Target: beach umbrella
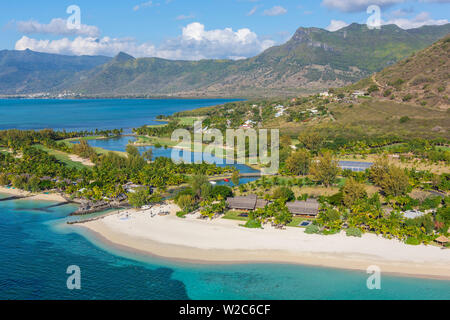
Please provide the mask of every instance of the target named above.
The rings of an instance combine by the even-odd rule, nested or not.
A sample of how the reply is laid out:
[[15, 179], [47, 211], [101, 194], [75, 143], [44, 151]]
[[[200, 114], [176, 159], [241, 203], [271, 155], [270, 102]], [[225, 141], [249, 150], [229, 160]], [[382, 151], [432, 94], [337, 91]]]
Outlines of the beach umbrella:
[[448, 238], [444, 236], [439, 236], [441, 237], [438, 237], [435, 241], [439, 243], [444, 244], [449, 242], [449, 239]]

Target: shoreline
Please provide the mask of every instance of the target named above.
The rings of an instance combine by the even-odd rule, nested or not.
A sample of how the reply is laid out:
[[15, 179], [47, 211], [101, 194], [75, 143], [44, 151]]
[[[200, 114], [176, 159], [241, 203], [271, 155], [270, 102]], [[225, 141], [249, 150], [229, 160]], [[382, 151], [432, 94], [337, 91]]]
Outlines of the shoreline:
[[[92, 234], [103, 243], [122, 250], [143, 255], [163, 258], [168, 260], [194, 264], [242, 264], [261, 263], [307, 265], [366, 272], [368, 266], [378, 265], [383, 273], [412, 277], [445, 280], [450, 280], [450, 251], [430, 246], [409, 246], [396, 240], [388, 240], [368, 233], [361, 238], [348, 237], [343, 234], [329, 236], [305, 234], [301, 228], [288, 228], [282, 231], [267, 227], [262, 230], [239, 227], [241, 221], [220, 219], [211, 221], [200, 220], [193, 218], [181, 219], [173, 215], [153, 218], [145, 216], [145, 212], [130, 212], [131, 220], [120, 221], [117, 214], [111, 215], [99, 220], [88, 222], [78, 226]], [[296, 247], [295, 240], [299, 241]]]
[[49, 194], [41, 193], [33, 193], [26, 191], [18, 189], [12, 189], [1, 186], [0, 187], [0, 194], [4, 194], [12, 196], [25, 197], [21, 199], [28, 200], [44, 201], [63, 202], [67, 202], [67, 200], [63, 198], [60, 194], [54, 193], [47, 193]]

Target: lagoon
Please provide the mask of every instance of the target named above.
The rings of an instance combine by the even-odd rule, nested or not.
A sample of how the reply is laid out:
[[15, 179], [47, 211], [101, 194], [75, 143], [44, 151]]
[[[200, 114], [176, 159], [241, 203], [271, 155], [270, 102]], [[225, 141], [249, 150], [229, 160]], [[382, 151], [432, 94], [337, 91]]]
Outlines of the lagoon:
[[[107, 150], [124, 152], [128, 144], [136, 140], [133, 136], [121, 136], [115, 138], [103, 139], [87, 140], [88, 144], [94, 147], [99, 147]], [[160, 147], [162, 148], [156, 148], [153, 146], [146, 146], [144, 147], [138, 147], [138, 149], [141, 153], [149, 149], [153, 150], [153, 158], [162, 157], [172, 158], [173, 150], [175, 155], [174, 160], [183, 159], [183, 155], [187, 153], [187, 158], [193, 162], [196, 153], [185, 150]], [[236, 163], [229, 166], [236, 168], [241, 173], [258, 173], [259, 171], [246, 165]], [[227, 166], [225, 160], [212, 156], [211, 155], [211, 160], [215, 162], [219, 167], [223, 167]], [[257, 180], [257, 178], [240, 178], [240, 184], [243, 184]], [[218, 181], [217, 185], [227, 185], [232, 186], [232, 182]]]
[[[2, 235], [2, 244], [0, 250], [0, 299], [147, 299], [151, 300], [168, 299], [450, 299], [450, 281], [443, 281], [382, 275], [381, 290], [370, 290], [366, 288], [367, 273], [309, 266], [276, 264], [198, 265], [172, 261], [122, 251], [98, 241], [94, 236], [79, 228], [66, 225], [67, 215], [75, 209], [72, 205], [50, 208], [53, 203], [37, 201], [16, 200], [0, 202], [0, 231]], [[69, 265], [78, 265], [81, 270], [81, 290], [69, 291], [66, 286], [67, 275], [66, 270]]]

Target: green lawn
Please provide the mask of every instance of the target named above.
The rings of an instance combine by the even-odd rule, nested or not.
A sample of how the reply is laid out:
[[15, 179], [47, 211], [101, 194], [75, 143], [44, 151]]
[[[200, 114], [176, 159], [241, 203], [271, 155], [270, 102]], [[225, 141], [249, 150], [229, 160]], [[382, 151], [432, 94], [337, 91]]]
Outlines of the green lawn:
[[248, 217], [243, 217], [239, 215], [243, 213], [243, 211], [235, 211], [229, 210], [231, 211], [226, 212], [224, 216], [222, 218], [226, 219], [235, 220], [243, 221], [247, 221], [249, 220]]
[[[300, 223], [307, 220], [311, 220], [310, 218], [298, 217], [293, 217], [293, 220], [286, 226], [293, 227], [299, 227], [299, 226]], [[300, 227], [300, 228], [304, 228], [302, 227]]]
[[204, 117], [177, 117], [179, 118], [174, 118], [180, 121], [178, 122], [182, 125], [194, 126], [194, 122], [204, 119]]
[[81, 169], [87, 167], [82, 164], [83, 163], [73, 161], [70, 159], [68, 154], [58, 150], [54, 150], [46, 147], [42, 145], [34, 145], [34, 147], [46, 152], [51, 155], [55, 156], [55, 158], [63, 163], [70, 168], [74, 168]]
[[82, 140], [91, 140], [106, 139], [106, 137], [102, 136], [86, 136], [88, 137], [74, 138], [69, 138], [62, 141], [66, 142], [70, 142]]

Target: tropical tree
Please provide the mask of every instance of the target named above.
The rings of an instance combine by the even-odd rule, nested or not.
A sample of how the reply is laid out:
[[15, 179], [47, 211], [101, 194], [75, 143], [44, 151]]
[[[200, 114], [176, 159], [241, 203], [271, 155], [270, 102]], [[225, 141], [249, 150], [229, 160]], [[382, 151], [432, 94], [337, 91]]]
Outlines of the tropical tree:
[[306, 148], [311, 151], [315, 152], [319, 150], [321, 147], [324, 141], [324, 137], [320, 135], [320, 133], [316, 131], [312, 130], [307, 130], [303, 132], [298, 136], [298, 138], [299, 142]]
[[343, 200], [344, 204], [348, 207], [351, 207], [354, 203], [360, 199], [365, 198], [367, 195], [365, 188], [363, 184], [359, 183], [352, 178], [350, 178], [346, 180], [345, 184], [342, 188], [341, 191], [343, 195]]
[[313, 177], [327, 187], [333, 184], [339, 172], [339, 168], [338, 163], [334, 158], [331, 152], [325, 152], [318, 157], [317, 161], [314, 162], [311, 167], [311, 173]]
[[232, 175], [231, 180], [231, 182], [235, 185], [239, 185], [240, 181], [239, 171], [237, 170], [235, 170]]
[[192, 176], [191, 177], [189, 181], [190, 186], [197, 198], [199, 198], [201, 197], [202, 187], [204, 184], [210, 184], [208, 178], [203, 174], [196, 174]]
[[129, 204], [135, 208], [139, 208], [147, 204], [148, 202], [149, 196], [150, 196], [148, 188], [140, 188], [135, 190], [133, 191], [135, 192], [128, 193], [128, 200]]
[[284, 203], [290, 201], [295, 200], [295, 196], [293, 191], [290, 188], [286, 187], [278, 187], [273, 191], [272, 196], [273, 199], [280, 199]]
[[308, 174], [311, 162], [311, 156], [309, 151], [305, 149], [300, 149], [289, 156], [286, 161], [286, 168], [291, 174], [296, 175], [306, 175]]

